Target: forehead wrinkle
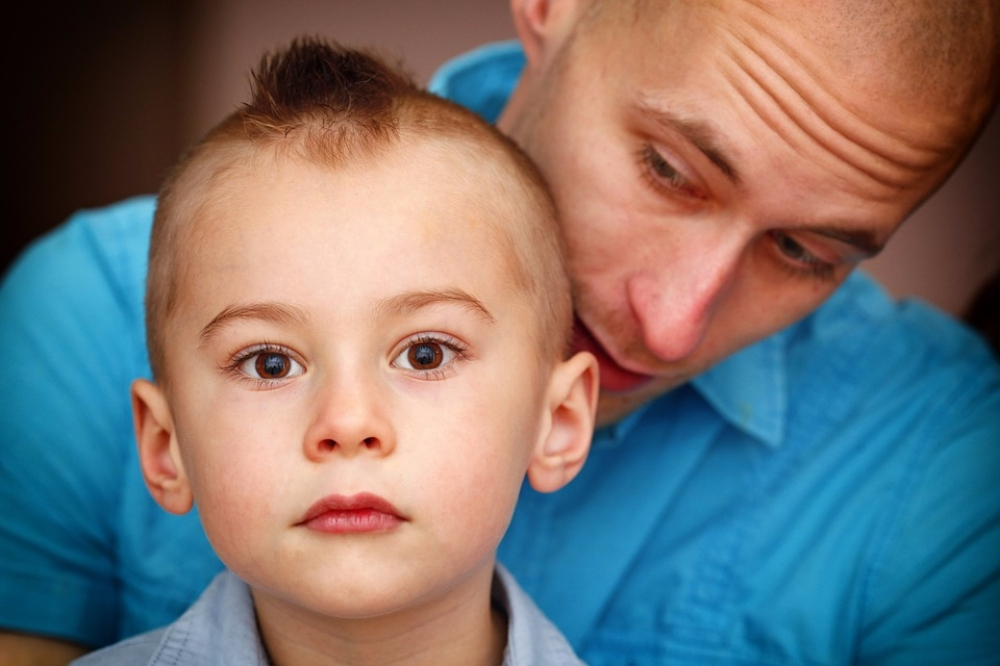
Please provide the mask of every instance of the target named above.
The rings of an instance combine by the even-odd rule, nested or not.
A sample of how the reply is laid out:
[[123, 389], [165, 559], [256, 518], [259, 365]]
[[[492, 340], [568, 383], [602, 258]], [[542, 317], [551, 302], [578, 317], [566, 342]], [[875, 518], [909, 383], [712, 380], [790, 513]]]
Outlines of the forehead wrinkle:
[[373, 313], [378, 320], [393, 315], [406, 315], [434, 305], [445, 304], [457, 305], [474, 313], [491, 323], [495, 323], [495, 319], [482, 302], [461, 289], [448, 289], [444, 290], [414, 291], [404, 293], [377, 301], [373, 307]]
[[284, 324], [303, 324], [307, 319], [307, 314], [302, 308], [293, 305], [269, 302], [236, 304], [226, 307], [209, 322], [199, 333], [199, 338], [204, 342], [209, 340], [213, 337], [224, 327], [236, 321], [245, 320], [253, 320]]
[[[798, 53], [777, 34], [766, 31], [762, 21], [747, 17], [733, 17], [732, 21], [740, 21], [752, 32], [766, 36], [758, 43], [736, 30], [729, 31], [734, 40], [727, 49], [736, 66], [798, 131], [800, 135], [880, 184], [895, 188], [905, 186], [914, 173], [928, 172], [948, 154], [949, 146], [944, 143], [934, 143], [924, 137], [904, 138], [873, 126], [863, 117], [852, 111], [820, 83], [816, 66], [810, 67]], [[731, 74], [728, 78], [745, 99], [775, 131], [781, 133], [781, 122], [764, 108], [764, 104], [739, 74]], [[800, 109], [787, 98], [787, 92], [804, 104]], [[877, 160], [877, 164], [866, 164], [872, 156]], [[791, 75], [797, 69], [800, 76]]]

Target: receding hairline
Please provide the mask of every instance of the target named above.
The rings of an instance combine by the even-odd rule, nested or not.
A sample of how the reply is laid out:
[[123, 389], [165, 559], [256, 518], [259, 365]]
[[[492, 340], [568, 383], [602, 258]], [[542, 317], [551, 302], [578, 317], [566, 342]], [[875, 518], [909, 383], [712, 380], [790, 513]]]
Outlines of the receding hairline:
[[[902, 97], [923, 97], [965, 118], [967, 127], [978, 128], [996, 107], [1000, 87], [1000, 0], [807, 0], [790, 6], [775, 0], [741, 0], [744, 7], [785, 20], [794, 13], [801, 18], [808, 38], [822, 45], [827, 54], [847, 70], [864, 71], [882, 84], [894, 84]], [[611, 29], [630, 29], [680, 6], [706, 7], [712, 4], [703, 0], [587, 0], [576, 29], [581, 33]], [[715, 2], [718, 16], [726, 16], [738, 3]]]

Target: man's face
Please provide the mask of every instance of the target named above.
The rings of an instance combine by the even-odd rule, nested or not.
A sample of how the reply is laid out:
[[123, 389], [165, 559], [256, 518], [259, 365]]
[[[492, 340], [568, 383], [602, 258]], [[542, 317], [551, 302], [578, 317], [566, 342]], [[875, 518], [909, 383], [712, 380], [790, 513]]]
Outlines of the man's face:
[[876, 253], [906, 216], [941, 180], [958, 152], [932, 117], [905, 115], [875, 75], [852, 73], [843, 60], [832, 62], [812, 38], [816, 27], [742, 3], [675, 2], [669, 11], [608, 27], [554, 31], [537, 54], [530, 54], [523, 80], [499, 125], [533, 155], [553, 187], [568, 242], [578, 316], [577, 346], [597, 353], [601, 368], [600, 422], [607, 423], [698, 374], [730, 354], [802, 318], [828, 297], [861, 260]]

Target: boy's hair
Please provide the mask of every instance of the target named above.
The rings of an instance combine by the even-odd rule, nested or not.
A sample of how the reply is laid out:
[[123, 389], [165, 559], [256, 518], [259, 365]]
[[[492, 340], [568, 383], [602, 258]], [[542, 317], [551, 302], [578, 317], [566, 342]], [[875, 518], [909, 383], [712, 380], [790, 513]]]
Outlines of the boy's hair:
[[190, 222], [213, 206], [219, 190], [225, 191], [226, 174], [248, 169], [258, 160], [279, 157], [310, 160], [336, 170], [356, 159], [373, 159], [410, 141], [427, 142], [467, 158], [471, 167], [454, 176], [482, 189], [473, 179], [488, 177], [492, 204], [505, 206], [492, 223], [499, 241], [497, 249], [518, 288], [525, 290], [538, 317], [541, 354], [547, 362], [567, 355], [571, 331], [570, 289], [554, 204], [538, 169], [514, 143], [474, 113], [418, 87], [409, 76], [373, 54], [316, 38], [296, 38], [285, 50], [265, 55], [251, 77], [252, 100], [224, 119], [183, 155], [160, 188], [151, 237], [145, 307], [148, 350], [155, 378], [164, 380], [164, 324], [177, 305], [179, 279], [184, 269], [184, 256], [178, 256], [179, 240], [196, 232]]

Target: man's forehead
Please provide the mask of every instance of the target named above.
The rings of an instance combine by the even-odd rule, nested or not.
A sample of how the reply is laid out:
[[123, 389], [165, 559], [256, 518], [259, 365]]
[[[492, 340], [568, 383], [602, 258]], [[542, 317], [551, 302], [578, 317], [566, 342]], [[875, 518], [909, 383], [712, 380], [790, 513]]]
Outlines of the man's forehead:
[[935, 0], [653, 0], [648, 4], [658, 9], [653, 14], [661, 30], [672, 22], [695, 16], [701, 27], [711, 34], [717, 30], [740, 39], [755, 35], [758, 42], [767, 40], [786, 50], [790, 56], [809, 56], [812, 68], [826, 70], [831, 80], [839, 80], [859, 90], [863, 96], [889, 98], [920, 106], [921, 112], [961, 119], [963, 127], [954, 129], [960, 134], [977, 123], [986, 112], [996, 88], [1000, 54], [998, 21], [1000, 17], [995, 0], [964, 0], [958, 3]]
[[[679, 104], [681, 96], [694, 96], [715, 109], [714, 117], [731, 112], [734, 104], [767, 105], [825, 145], [854, 144], [849, 152], [860, 152], [867, 161], [870, 152], [892, 172], [896, 165], [906, 165], [905, 179], [910, 181], [910, 170], [932, 173], [955, 161], [970, 133], [970, 108], [952, 108], [953, 99], [946, 95], [933, 99], [919, 99], [908, 93], [909, 85], [885, 73], [893, 68], [871, 60], [882, 47], [871, 47], [865, 56], [858, 55], [851, 34], [841, 39], [829, 35], [839, 30], [849, 34], [851, 22], [859, 17], [843, 16], [831, 30], [797, 5], [779, 14], [777, 0], [696, 3], [682, 0], [659, 4], [658, 19], [639, 29], [646, 43], [631, 43], [637, 76], [635, 82], [644, 89], [628, 91], [638, 100], [652, 100], [647, 106], [653, 110]], [[807, 5], [823, 6], [826, 12], [839, 3], [815, 0]], [[895, 173], [878, 173], [879, 180], [894, 181], [901, 177]], [[896, 59], [885, 49], [883, 59]], [[715, 87], [711, 79], [727, 81]]]

